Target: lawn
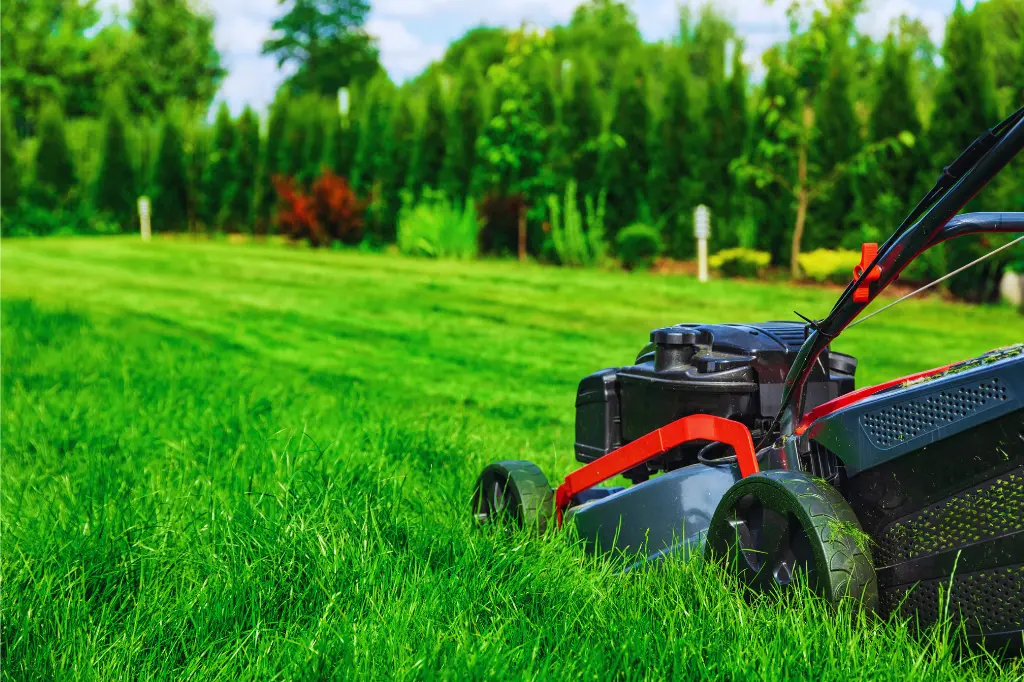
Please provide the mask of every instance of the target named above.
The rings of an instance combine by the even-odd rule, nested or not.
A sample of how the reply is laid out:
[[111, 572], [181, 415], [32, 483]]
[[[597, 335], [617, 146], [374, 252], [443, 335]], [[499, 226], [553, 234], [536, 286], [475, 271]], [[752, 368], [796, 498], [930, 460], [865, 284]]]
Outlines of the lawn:
[[[184, 680], [353, 679], [695, 679], [907, 680], [1020, 678], [1024, 665], [955, 656], [939, 631], [917, 638], [906, 625], [832, 613], [807, 595], [747, 602], [722, 583], [715, 567], [694, 560], [621, 576], [614, 561], [586, 557], [568, 532], [535, 539], [473, 529], [467, 501], [477, 472], [491, 460], [525, 458], [538, 462], [553, 479], [572, 469], [573, 401], [577, 380], [598, 368], [630, 362], [653, 327], [684, 321], [755, 321], [825, 315], [836, 292], [749, 282], [698, 283], [690, 278], [567, 270], [504, 262], [446, 263], [350, 252], [323, 252], [258, 245], [118, 238], [4, 241], [2, 249], [2, 626], [0, 662], [4, 679]], [[970, 307], [929, 300], [908, 302], [854, 329], [835, 346], [861, 357], [858, 386], [942, 364], [1022, 339], [1023, 319], [1009, 308]]]

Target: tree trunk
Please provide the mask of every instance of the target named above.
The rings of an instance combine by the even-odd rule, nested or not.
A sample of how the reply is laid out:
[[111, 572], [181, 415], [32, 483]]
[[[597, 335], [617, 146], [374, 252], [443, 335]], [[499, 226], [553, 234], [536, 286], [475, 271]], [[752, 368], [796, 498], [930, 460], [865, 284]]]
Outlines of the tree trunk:
[[791, 247], [791, 276], [794, 280], [800, 277], [799, 258], [809, 202], [810, 198], [807, 183], [808, 170], [807, 165], [807, 154], [808, 140], [813, 119], [813, 108], [805, 103], [802, 118], [803, 129], [798, 154], [798, 176], [796, 185], [797, 211]]
[[518, 220], [518, 257], [521, 262], [525, 262], [527, 255], [527, 219], [525, 201], [520, 206]]

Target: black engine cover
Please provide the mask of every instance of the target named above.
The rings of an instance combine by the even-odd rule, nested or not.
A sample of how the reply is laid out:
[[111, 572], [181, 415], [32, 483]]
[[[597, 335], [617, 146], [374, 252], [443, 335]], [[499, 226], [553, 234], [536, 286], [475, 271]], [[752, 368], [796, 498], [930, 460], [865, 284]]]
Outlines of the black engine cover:
[[[786, 375], [805, 337], [805, 325], [801, 322], [771, 322], [760, 324], [680, 324], [652, 331], [651, 341], [640, 353], [634, 366], [603, 370], [581, 380], [576, 400], [576, 457], [586, 463], [681, 417], [701, 413], [733, 419], [748, 425], [756, 439], [779, 410]], [[852, 390], [857, 361], [853, 357], [825, 350], [808, 383], [806, 410]], [[650, 463], [649, 468], [673, 468], [692, 462], [700, 444], [680, 447]]]

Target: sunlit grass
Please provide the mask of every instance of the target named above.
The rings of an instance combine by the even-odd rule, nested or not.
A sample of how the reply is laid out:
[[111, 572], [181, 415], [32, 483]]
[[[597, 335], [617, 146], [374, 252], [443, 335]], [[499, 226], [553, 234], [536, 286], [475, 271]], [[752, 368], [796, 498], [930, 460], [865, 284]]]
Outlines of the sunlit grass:
[[[5, 241], [2, 256], [2, 623], [0, 668], [5, 679], [424, 679], [873, 679], [918, 680], [1020, 677], [1022, 666], [955, 656], [941, 630], [917, 637], [905, 625], [831, 613], [806, 595], [747, 603], [714, 568], [697, 561], [620, 575], [618, 562], [585, 556], [567, 533], [538, 539], [474, 531], [469, 520], [469, 493], [477, 472], [492, 459], [530, 458], [555, 478], [573, 468], [572, 431], [575, 382], [594, 369], [631, 361], [653, 327], [683, 321], [759, 321], [825, 314], [834, 293], [741, 281], [699, 285], [692, 279], [533, 267], [507, 262], [446, 263], [349, 253], [320, 253], [276, 247], [117, 239]], [[865, 324], [837, 345], [861, 357], [860, 385], [956, 360], [1021, 339], [1022, 319], [1009, 309], [964, 307], [931, 300], [908, 303]]]

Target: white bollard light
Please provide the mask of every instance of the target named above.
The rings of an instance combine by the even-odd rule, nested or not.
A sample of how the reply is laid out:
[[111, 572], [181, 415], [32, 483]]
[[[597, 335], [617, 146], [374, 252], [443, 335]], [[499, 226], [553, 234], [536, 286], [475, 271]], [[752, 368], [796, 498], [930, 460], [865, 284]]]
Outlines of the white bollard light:
[[708, 208], [704, 205], [700, 205], [695, 209], [694, 216], [694, 229], [697, 240], [698, 254], [698, 280], [703, 283], [708, 281], [708, 261], [707, 242], [710, 232], [710, 213]]
[[140, 221], [140, 227], [141, 237], [143, 241], [149, 241], [151, 237], [151, 210], [149, 197], [141, 196], [138, 200], [138, 209]]

